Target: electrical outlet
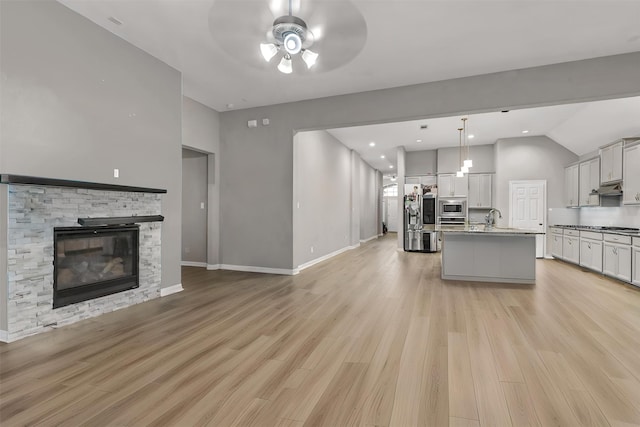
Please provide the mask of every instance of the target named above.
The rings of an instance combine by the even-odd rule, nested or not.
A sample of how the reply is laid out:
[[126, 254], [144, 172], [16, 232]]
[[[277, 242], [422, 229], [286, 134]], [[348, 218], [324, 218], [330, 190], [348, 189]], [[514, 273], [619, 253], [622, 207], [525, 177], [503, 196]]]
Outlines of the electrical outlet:
[[115, 168], [113, 172], [114, 178], [118, 178], [119, 176], [119, 169]]
[[312, 245], [310, 248], [310, 252], [313, 253], [314, 253], [314, 248]]
[[205, 204], [206, 203], [202, 202], [200, 204], [200, 209], [205, 209]]

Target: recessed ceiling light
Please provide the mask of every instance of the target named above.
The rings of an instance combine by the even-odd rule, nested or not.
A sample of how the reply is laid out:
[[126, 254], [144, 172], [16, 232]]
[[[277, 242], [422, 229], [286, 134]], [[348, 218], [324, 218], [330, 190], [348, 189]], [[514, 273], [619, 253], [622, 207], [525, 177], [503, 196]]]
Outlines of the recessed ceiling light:
[[381, 155], [380, 158], [383, 159], [385, 158], [385, 155]]
[[525, 134], [529, 133], [529, 130], [523, 130], [522, 133]]
[[416, 141], [417, 143], [421, 143], [422, 141], [422, 139], [417, 139]]
[[475, 136], [476, 135], [470, 134], [468, 136], [469, 139], [473, 139]]
[[370, 142], [369, 145], [370, 147], [374, 147], [376, 145], [375, 142]]
[[392, 169], [395, 167], [392, 165], [388, 166]]

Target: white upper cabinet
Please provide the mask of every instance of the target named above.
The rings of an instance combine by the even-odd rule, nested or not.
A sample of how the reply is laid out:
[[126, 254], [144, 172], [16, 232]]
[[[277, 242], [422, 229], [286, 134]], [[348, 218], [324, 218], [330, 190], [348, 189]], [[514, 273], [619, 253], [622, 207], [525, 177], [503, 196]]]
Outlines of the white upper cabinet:
[[635, 144], [624, 148], [624, 168], [623, 191], [623, 204], [640, 204], [640, 144]]
[[492, 178], [491, 174], [469, 174], [468, 181], [469, 179], [468, 208], [492, 208], [492, 195], [491, 190], [492, 182]]
[[602, 184], [606, 183], [619, 181], [623, 179], [623, 150], [624, 142], [619, 140], [618, 142], [600, 149], [600, 157], [601, 161], [600, 168], [600, 181]]
[[576, 164], [565, 168], [565, 203], [567, 207], [575, 207], [579, 206], [579, 189], [578, 185], [579, 179], [579, 165]]
[[600, 185], [600, 158], [595, 158], [590, 160], [580, 163], [579, 168], [579, 206], [599, 206], [599, 195], [593, 191], [597, 191]]
[[466, 197], [468, 193], [468, 174], [464, 175], [464, 177], [457, 177], [456, 174], [438, 174], [438, 197]]

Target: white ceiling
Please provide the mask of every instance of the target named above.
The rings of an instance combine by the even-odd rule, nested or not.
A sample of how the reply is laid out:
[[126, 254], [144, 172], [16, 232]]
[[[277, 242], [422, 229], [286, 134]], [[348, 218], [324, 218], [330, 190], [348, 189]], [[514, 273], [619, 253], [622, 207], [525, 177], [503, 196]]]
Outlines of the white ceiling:
[[[507, 113], [497, 112], [470, 115], [468, 122], [468, 133], [475, 136], [469, 140], [470, 145], [494, 144], [497, 139], [543, 135], [549, 137], [578, 155], [582, 155], [595, 150], [599, 147], [622, 137], [640, 136], [640, 96], [620, 99], [517, 110], [512, 110]], [[396, 166], [396, 151], [398, 146], [404, 146], [407, 151], [429, 150], [444, 147], [459, 146], [459, 133], [457, 129], [461, 126], [461, 116], [420, 120], [334, 129], [328, 131], [345, 145], [359, 153], [367, 163], [386, 174], [393, 174]], [[428, 125], [426, 130], [419, 129], [421, 125]], [[375, 143], [375, 147], [370, 146], [371, 141]], [[524, 130], [530, 131], [523, 135]], [[423, 142], [417, 143], [418, 138]]]
[[[276, 70], [276, 63], [263, 63], [258, 49], [274, 18], [286, 12], [287, 0], [57, 0], [68, 7], [182, 72], [185, 95], [221, 111], [337, 95], [624, 53], [640, 51], [640, 0], [469, 0], [293, 0], [294, 13], [303, 18], [319, 37], [319, 65], [308, 72], [297, 67], [292, 75], [284, 75]], [[522, 136], [521, 130], [529, 129], [528, 135], [547, 135], [580, 156], [618, 137], [640, 135], [638, 97], [621, 101], [609, 101], [474, 115], [469, 120], [470, 133], [477, 135], [471, 144], [492, 144], [499, 138]], [[395, 147], [404, 146], [410, 151], [457, 145], [458, 117], [331, 130], [346, 145], [358, 151], [369, 164], [383, 171], [395, 164]], [[236, 42], [239, 53], [235, 56], [228, 44]], [[357, 54], [351, 61], [343, 59], [350, 52]], [[424, 123], [430, 127], [421, 132], [417, 126]], [[122, 21], [122, 25], [113, 24], [109, 17]], [[368, 146], [370, 141], [376, 141], [375, 149]]]
[[[351, 2], [366, 22], [366, 38], [363, 48], [353, 60], [338, 68], [320, 67], [314, 72], [295, 72], [290, 75], [280, 74], [272, 63], [260, 67], [242, 62], [250, 51], [259, 56], [259, 45], [275, 16], [270, 10], [284, 10], [283, 0], [58, 0], [72, 9], [184, 73], [184, 94], [219, 111], [227, 110], [227, 104], [233, 104], [235, 109], [379, 89], [616, 54], [640, 51], [640, 1], [626, 0], [573, 1], [569, 0], [445, 0], [355, 0]], [[339, 20], [346, 0], [296, 0], [296, 8], [311, 28], [328, 29]], [[237, 23], [239, 29], [251, 28], [250, 32], [238, 30], [237, 43], [242, 55], [230, 56], [214, 37], [216, 29], [210, 30], [210, 22], [220, 22], [217, 7], [223, 2], [235, 4], [226, 20]], [[353, 37], [348, 28], [322, 35], [328, 39], [337, 35], [347, 38], [345, 47]], [[319, 4], [324, 12], [314, 19], [303, 12]], [[119, 26], [108, 20], [113, 16], [124, 23]], [[320, 61], [332, 53], [319, 51]], [[333, 45], [333, 49], [340, 49], [339, 43]]]

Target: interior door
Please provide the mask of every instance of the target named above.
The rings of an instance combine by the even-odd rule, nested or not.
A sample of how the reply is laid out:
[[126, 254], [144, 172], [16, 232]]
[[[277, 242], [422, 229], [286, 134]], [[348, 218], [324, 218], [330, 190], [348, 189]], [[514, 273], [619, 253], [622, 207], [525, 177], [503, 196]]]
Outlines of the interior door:
[[[513, 228], [518, 228], [534, 230], [544, 233], [546, 229], [546, 181], [538, 180], [533, 181], [510, 181], [510, 195], [509, 226]], [[540, 258], [544, 257], [545, 251], [545, 234], [536, 235], [536, 257]]]
[[398, 197], [388, 197], [387, 200], [388, 205], [387, 206], [387, 216], [388, 224], [387, 222], [388, 231], [393, 232], [398, 232]]

